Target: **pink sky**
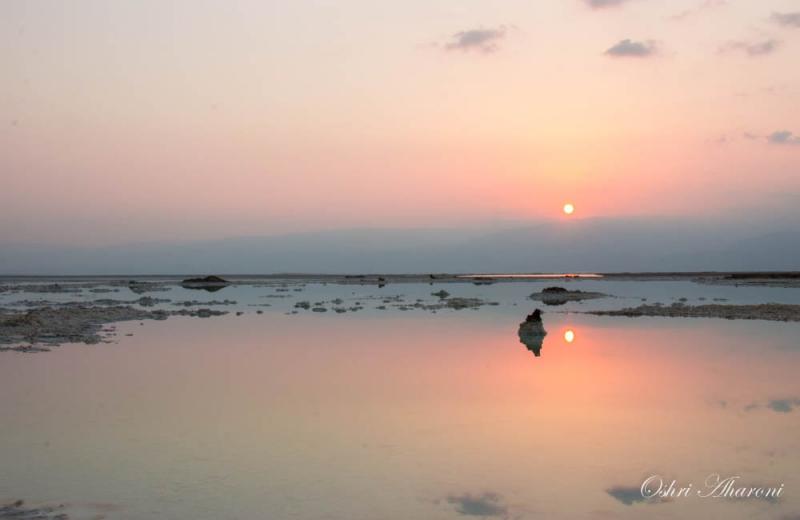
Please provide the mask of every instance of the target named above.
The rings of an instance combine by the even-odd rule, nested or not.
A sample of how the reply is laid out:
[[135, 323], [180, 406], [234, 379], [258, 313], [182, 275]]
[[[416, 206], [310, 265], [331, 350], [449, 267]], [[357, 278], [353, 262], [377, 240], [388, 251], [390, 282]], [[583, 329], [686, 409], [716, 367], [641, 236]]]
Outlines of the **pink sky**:
[[800, 6], [794, 1], [631, 0], [599, 9], [582, 0], [483, 2], [475, 0], [410, 1], [390, 4], [360, 0], [275, 2], [145, 1], [127, 3], [98, 1], [55, 2], [12, 0], [0, 4], [0, 173], [0, 240], [96, 243], [269, 234], [295, 230], [354, 227], [455, 226], [491, 221], [557, 218], [564, 201], [576, 203], [576, 218], [644, 215], [721, 216], [744, 211], [796, 215], [791, 209], [800, 193]]

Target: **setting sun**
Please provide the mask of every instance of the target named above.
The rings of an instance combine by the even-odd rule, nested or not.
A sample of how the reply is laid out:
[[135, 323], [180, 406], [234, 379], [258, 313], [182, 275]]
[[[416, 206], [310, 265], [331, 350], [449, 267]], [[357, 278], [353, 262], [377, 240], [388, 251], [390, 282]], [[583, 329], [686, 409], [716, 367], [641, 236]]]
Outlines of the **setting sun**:
[[575, 210], [575, 206], [571, 203], [565, 203], [563, 207], [563, 212], [567, 215], [572, 215]]
[[573, 342], [575, 338], [575, 334], [573, 330], [569, 329], [570, 330], [566, 330], [564, 334], [564, 338], [566, 342], [571, 343]]

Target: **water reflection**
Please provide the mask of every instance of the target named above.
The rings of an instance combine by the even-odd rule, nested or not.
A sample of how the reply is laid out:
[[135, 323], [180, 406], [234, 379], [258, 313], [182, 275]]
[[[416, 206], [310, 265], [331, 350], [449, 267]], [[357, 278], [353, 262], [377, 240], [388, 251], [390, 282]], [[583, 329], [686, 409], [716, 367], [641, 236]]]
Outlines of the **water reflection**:
[[453, 505], [457, 513], [467, 516], [492, 517], [497, 517], [508, 518], [508, 507], [503, 503], [502, 498], [499, 494], [492, 492], [486, 492], [479, 495], [474, 495], [467, 493], [460, 495], [451, 495], [447, 497], [447, 502]]
[[[565, 519], [790, 518], [800, 510], [797, 470], [800, 464], [797, 324], [716, 320], [630, 320], [548, 313], [546, 331], [519, 315], [453, 314], [248, 315], [205, 320], [179, 319], [118, 325], [120, 345], [65, 346], [44, 356], [0, 356], [0, 505], [23, 499], [68, 505], [64, 513], [77, 520], [103, 515], [109, 520], [170, 519], [216, 520], [220, 518], [474, 519], [531, 518]], [[663, 504], [635, 500], [643, 479], [657, 472], [699, 487], [711, 472], [741, 476], [744, 482], [787, 483], [782, 501], [675, 499]], [[520, 340], [550, 341], [547, 362], [530, 362], [530, 353], [509, 345], [514, 324], [521, 330]], [[76, 514], [75, 504], [114, 504], [117, 510]], [[572, 330], [581, 348], [566, 348], [565, 331]], [[741, 410], [747, 403], [757, 403], [751, 413]]]
[[533, 313], [529, 314], [523, 322], [519, 324], [518, 335], [520, 342], [524, 344], [536, 357], [540, 357], [544, 338], [547, 333], [543, 326], [540, 309], [536, 309]]

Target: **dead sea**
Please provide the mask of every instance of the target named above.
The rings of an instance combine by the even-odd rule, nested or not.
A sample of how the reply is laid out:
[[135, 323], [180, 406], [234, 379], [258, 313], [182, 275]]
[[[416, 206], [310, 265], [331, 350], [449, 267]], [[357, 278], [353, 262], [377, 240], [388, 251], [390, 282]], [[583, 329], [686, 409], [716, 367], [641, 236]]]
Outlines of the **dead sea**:
[[[584, 518], [788, 517], [800, 510], [797, 479], [800, 391], [795, 368], [800, 360], [797, 322], [651, 316], [592, 315], [639, 308], [799, 306], [800, 292], [793, 288], [697, 284], [692, 278], [604, 279], [518, 279], [476, 284], [471, 280], [376, 277], [241, 279], [213, 291], [180, 286], [181, 278], [2, 280], [0, 294], [3, 350], [0, 354], [0, 512], [20, 518], [122, 519], [167, 518], [339, 518], [343, 519]], [[650, 474], [701, 484], [711, 473], [742, 476], [737, 485], [752, 487], [786, 486], [780, 500], [710, 500], [683, 497], [657, 502], [640, 501], [638, 488]], [[552, 286], [610, 297], [573, 300], [550, 306], [529, 296]], [[536, 308], [541, 309], [541, 325], [518, 332]], [[26, 333], [12, 338], [13, 320], [21, 320]]]

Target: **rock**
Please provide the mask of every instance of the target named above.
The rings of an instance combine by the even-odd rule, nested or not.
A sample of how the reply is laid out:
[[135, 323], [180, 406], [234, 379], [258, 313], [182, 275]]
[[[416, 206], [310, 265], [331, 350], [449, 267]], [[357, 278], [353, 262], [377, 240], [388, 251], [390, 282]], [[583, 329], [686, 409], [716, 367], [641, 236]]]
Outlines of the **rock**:
[[196, 317], [203, 318], [207, 318], [215, 316], [222, 316], [228, 313], [225, 311], [219, 311], [206, 308], [202, 308], [195, 311], [189, 310], [185, 310], [176, 311], [175, 314]]
[[533, 313], [529, 314], [519, 326], [518, 331], [518, 335], [520, 342], [524, 344], [536, 357], [540, 356], [544, 338], [547, 333], [543, 326], [543, 322], [541, 316], [541, 311], [537, 308]]
[[65, 506], [61, 505], [55, 507], [48, 506], [35, 508], [26, 507], [23, 500], [18, 500], [14, 502], [6, 505], [0, 505], [0, 519], [29, 520], [69, 520], [68, 514], [61, 512]]
[[191, 278], [184, 279], [181, 283], [181, 287], [188, 289], [192, 289], [205, 290], [211, 292], [218, 291], [232, 283], [220, 277], [211, 275], [211, 276]]
[[430, 295], [435, 296], [441, 299], [449, 298], [450, 294], [450, 293], [444, 290], [440, 290], [440, 291], [432, 293]]
[[474, 277], [472, 278], [474, 286], [475, 285], [491, 285], [495, 283], [495, 279], [488, 277]]
[[570, 301], [581, 301], [590, 299], [603, 298], [609, 296], [605, 294], [597, 292], [586, 292], [578, 290], [570, 290], [560, 287], [547, 287], [538, 293], [534, 293], [529, 296], [530, 299], [541, 301], [546, 305], [562, 305]]
[[147, 307], [151, 307], [156, 305], [160, 303], [166, 303], [170, 301], [169, 299], [163, 299], [155, 298], [147, 296], [144, 296], [140, 298], [135, 302], [142, 306]]
[[311, 306], [310, 302], [306, 301], [295, 302], [294, 307], [297, 308], [307, 310], [311, 308]]
[[128, 283], [128, 288], [136, 294], [142, 294], [148, 292], [164, 291], [168, 291], [171, 289], [162, 283], [141, 281], [135, 280], [130, 280]]
[[773, 303], [749, 305], [707, 304], [692, 306], [676, 302], [669, 306], [656, 305], [641, 305], [637, 307], [606, 311], [588, 311], [587, 314], [610, 316], [640, 317], [644, 316], [665, 317], [700, 318], [720, 318], [732, 320], [737, 319], [795, 322], [800, 321], [800, 305], [794, 304], [777, 304]]
[[173, 305], [176, 306], [182, 306], [187, 307], [204, 305], [208, 306], [227, 305], [233, 305], [237, 304], [237, 301], [227, 299], [220, 301], [216, 300], [206, 301], [190, 300], [179, 302], [174, 302]]
[[478, 308], [486, 302], [477, 298], [450, 298], [445, 300], [446, 304], [446, 307], [458, 310], [470, 308]]
[[101, 333], [108, 333], [102, 329], [104, 325], [115, 322], [155, 318], [157, 310], [153, 312], [137, 309], [130, 306], [93, 306], [75, 303], [56, 307], [42, 307], [33, 309], [26, 312], [7, 315], [0, 314], [0, 345], [26, 343], [52, 346], [70, 342], [80, 342], [90, 344], [102, 341]]

